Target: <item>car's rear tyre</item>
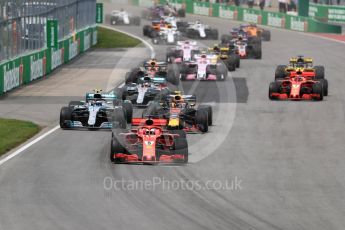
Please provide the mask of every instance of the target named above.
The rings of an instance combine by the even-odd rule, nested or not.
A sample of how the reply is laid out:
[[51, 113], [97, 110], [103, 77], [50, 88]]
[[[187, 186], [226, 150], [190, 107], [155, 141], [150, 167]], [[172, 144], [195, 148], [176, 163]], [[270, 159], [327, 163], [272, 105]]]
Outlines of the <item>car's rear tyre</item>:
[[214, 40], [218, 40], [219, 38], [219, 33], [217, 29], [212, 29], [210, 34], [210, 38]]
[[222, 35], [221, 38], [221, 42], [222, 44], [226, 44], [230, 42], [232, 40], [232, 36], [230, 35]]
[[125, 114], [125, 116], [127, 123], [131, 123], [132, 122], [133, 112], [133, 107], [132, 103], [125, 101], [127, 102], [123, 102], [122, 106], [124, 110]]
[[319, 80], [322, 85], [323, 89], [323, 94], [324, 96], [328, 96], [328, 80], [326, 79], [321, 79]]
[[115, 108], [114, 112], [113, 113], [112, 123], [113, 129], [125, 129], [127, 126], [127, 122], [125, 113], [124, 109], [120, 108]]
[[125, 79], [125, 83], [126, 85], [132, 83], [137, 83], [138, 79], [138, 73], [141, 71], [140, 68], [133, 68], [131, 71], [126, 74]]
[[208, 132], [209, 125], [207, 124], [209, 124], [208, 119], [208, 115], [207, 111], [203, 110], [199, 110], [201, 111], [197, 111], [196, 116], [196, 124], [201, 132], [205, 133]]
[[278, 80], [286, 78], [287, 76], [286, 70], [287, 66], [285, 65], [279, 65], [276, 67], [275, 74], [275, 80]]
[[262, 49], [261, 45], [256, 45], [258, 46], [254, 46], [254, 55], [255, 59], [262, 59]]
[[325, 77], [325, 70], [324, 66], [316, 66], [314, 67], [315, 71], [315, 78], [318, 79], [324, 79]]
[[262, 37], [264, 41], [270, 41], [271, 39], [271, 32], [267, 30], [264, 30], [262, 34]]
[[213, 111], [211, 106], [207, 105], [201, 105], [200, 107], [199, 105], [198, 111], [203, 110], [205, 110], [207, 112], [208, 118], [208, 125], [211, 126], [213, 125]]
[[240, 68], [240, 56], [237, 54], [234, 55], [235, 58], [236, 68]]
[[167, 74], [167, 81], [174, 85], [178, 86], [179, 84], [179, 78], [177, 74], [175, 74], [175, 71], [171, 69], [170, 69]]
[[62, 107], [60, 113], [60, 127], [63, 129], [69, 128], [68, 127], [66, 123], [66, 121], [71, 121], [72, 119], [72, 109], [69, 107]]

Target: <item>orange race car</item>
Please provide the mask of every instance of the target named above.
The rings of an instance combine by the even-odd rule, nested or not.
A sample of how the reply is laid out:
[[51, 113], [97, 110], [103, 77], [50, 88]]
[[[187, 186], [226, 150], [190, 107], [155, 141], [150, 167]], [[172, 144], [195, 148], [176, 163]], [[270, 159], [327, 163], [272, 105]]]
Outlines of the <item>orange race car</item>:
[[257, 27], [257, 25], [255, 24], [250, 24], [246, 25], [240, 25], [241, 29], [247, 33], [248, 37], [259, 37], [264, 41], [270, 41], [271, 39], [271, 34], [269, 30], [266, 30], [262, 28]]
[[143, 28], [143, 35], [151, 38], [156, 37], [159, 32], [160, 32], [162, 28], [166, 28], [167, 29], [172, 28], [172, 25], [164, 20], [154, 20], [156, 21], [152, 21], [151, 25], [145, 25]]

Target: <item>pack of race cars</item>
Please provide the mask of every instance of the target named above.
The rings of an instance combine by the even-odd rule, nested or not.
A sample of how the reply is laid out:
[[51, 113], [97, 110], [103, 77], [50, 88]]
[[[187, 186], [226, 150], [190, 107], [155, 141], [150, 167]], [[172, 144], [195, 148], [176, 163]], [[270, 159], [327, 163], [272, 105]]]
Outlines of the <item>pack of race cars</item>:
[[[145, 60], [141, 65], [130, 70], [124, 77], [124, 87], [104, 93], [100, 90], [96, 90], [92, 93], [87, 93], [84, 101], [73, 101], [61, 109], [60, 116], [60, 126], [64, 129], [84, 128], [89, 129], [112, 129], [110, 161], [116, 163], [142, 163], [146, 164], [167, 163], [187, 163], [189, 155], [188, 148], [187, 133], [206, 133], [213, 124], [213, 114], [212, 107], [208, 105], [197, 105], [197, 99], [195, 95], [184, 95], [181, 91], [171, 90], [172, 86], [177, 86], [183, 81], [225, 81], [228, 77], [228, 71], [234, 71], [240, 67], [241, 59], [249, 58], [262, 59], [262, 41], [269, 41], [271, 37], [270, 31], [258, 27], [252, 24], [240, 26], [231, 30], [229, 34], [222, 35], [220, 43], [208, 48], [201, 48], [195, 39], [209, 39], [218, 40], [218, 31], [198, 21], [192, 23], [181, 20], [185, 15], [184, 9], [177, 9], [168, 5], [151, 7], [143, 11], [142, 17], [151, 20], [151, 24], [143, 26], [143, 35], [152, 39], [152, 43], [170, 45], [167, 49], [165, 61], [159, 61], [155, 59]], [[325, 78], [325, 68], [321, 66], [313, 66], [313, 60], [301, 55], [290, 59], [289, 64], [277, 66], [273, 82], [269, 83], [269, 100], [314, 100], [319, 101], [328, 95], [328, 82]], [[110, 23], [114, 25], [140, 25], [140, 18], [132, 16], [124, 11], [112, 11]], [[140, 117], [133, 117], [134, 108], [143, 108]]]

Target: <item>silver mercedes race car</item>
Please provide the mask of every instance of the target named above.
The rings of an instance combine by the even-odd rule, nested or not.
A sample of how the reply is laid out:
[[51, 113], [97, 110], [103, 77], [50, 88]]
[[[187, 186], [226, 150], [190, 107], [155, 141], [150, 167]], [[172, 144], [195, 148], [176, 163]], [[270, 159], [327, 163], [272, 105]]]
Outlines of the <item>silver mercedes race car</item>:
[[95, 93], [86, 93], [86, 101], [72, 101], [66, 106], [61, 108], [60, 115], [60, 127], [63, 129], [84, 128], [93, 129], [111, 129], [113, 125], [112, 123], [113, 119], [113, 113], [116, 108], [121, 108], [126, 116], [127, 122], [131, 122], [133, 111], [132, 105], [130, 101], [125, 101], [118, 99], [116, 95], [112, 93], [108, 94], [104, 94], [99, 90], [95, 90]]

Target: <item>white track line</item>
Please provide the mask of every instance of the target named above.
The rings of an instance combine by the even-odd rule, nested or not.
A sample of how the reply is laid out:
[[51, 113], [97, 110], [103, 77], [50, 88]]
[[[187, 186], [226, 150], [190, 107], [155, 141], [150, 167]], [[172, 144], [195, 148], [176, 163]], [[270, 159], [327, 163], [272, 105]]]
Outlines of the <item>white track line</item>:
[[38, 137], [30, 142], [21, 147], [14, 152], [0, 160], [0, 166], [9, 160], [13, 158], [21, 153], [30, 147], [43, 139], [60, 128], [59, 124], [42, 135]]
[[[30, 147], [37, 143], [51, 134], [60, 128], [59, 124], [42, 135], [34, 139], [28, 143], [18, 149], [12, 153], [8, 155], [5, 155], [5, 157], [1, 159], [0, 157], [0, 166], [2, 165], [13, 158], [22, 153]], [[123, 33], [127, 35], [135, 38], [143, 42], [144, 45], [150, 49], [151, 53], [151, 58], [154, 58], [156, 54], [155, 53], [154, 47], [148, 42], [141, 38], [137, 36], [124, 31], [113, 28], [109, 26], [101, 25], [99, 26], [101, 27], [116, 31]], [[119, 87], [123, 87], [124, 85], [124, 83], [119, 86]]]

